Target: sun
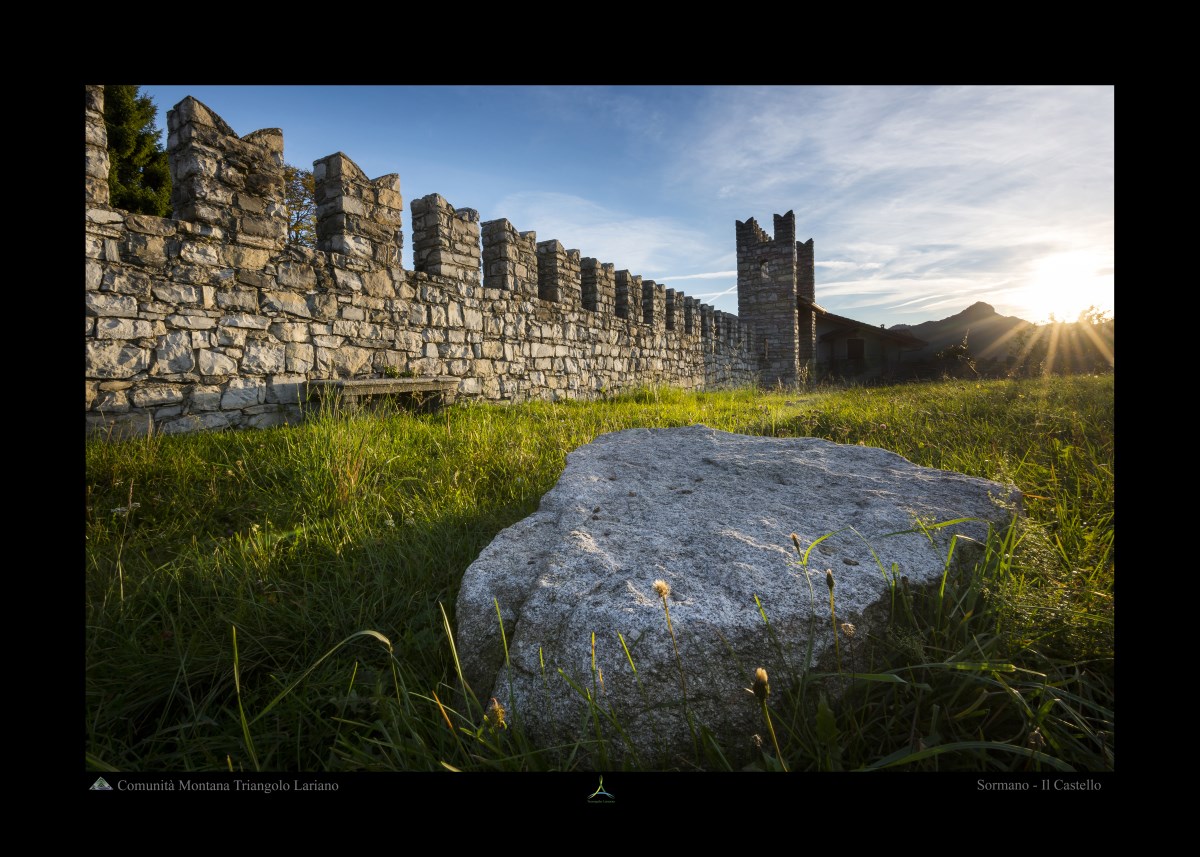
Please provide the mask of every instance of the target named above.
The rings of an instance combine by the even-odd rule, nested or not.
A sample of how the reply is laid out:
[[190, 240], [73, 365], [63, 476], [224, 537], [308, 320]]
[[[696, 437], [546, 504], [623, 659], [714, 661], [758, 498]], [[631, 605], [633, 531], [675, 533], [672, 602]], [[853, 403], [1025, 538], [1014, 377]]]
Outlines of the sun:
[[1081, 312], [1093, 306], [1110, 313], [1114, 308], [1114, 271], [1112, 257], [1093, 250], [1080, 250], [1055, 253], [1038, 258], [1032, 265], [1025, 285], [1011, 296], [1012, 303], [1022, 306], [1028, 314], [1021, 316], [1036, 323], [1047, 322], [1052, 314], [1058, 321], [1074, 321]]

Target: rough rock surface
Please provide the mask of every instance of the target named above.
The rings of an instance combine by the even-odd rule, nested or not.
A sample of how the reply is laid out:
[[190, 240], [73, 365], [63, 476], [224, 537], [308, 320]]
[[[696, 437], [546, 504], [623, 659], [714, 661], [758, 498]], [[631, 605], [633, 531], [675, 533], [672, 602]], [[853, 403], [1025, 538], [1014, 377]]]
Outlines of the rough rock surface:
[[[800, 674], [811, 628], [814, 662], [833, 646], [825, 570], [833, 571], [838, 621], [869, 623], [868, 607], [887, 603], [888, 583], [871, 549], [885, 568], [919, 586], [943, 575], [952, 533], [984, 541], [991, 521], [1003, 527], [1011, 520], [1016, 497], [1012, 488], [956, 473], [920, 467], [888, 451], [809, 438], [781, 439], [735, 435], [699, 425], [673, 429], [637, 429], [608, 434], [570, 453], [565, 471], [536, 513], [499, 534], [465, 573], [457, 604], [457, 649], [468, 683], [483, 701], [494, 695], [540, 745], [587, 740], [596, 734], [582, 690], [596, 699], [606, 735], [616, 734], [603, 721], [611, 712], [627, 735], [614, 741], [617, 756], [631, 743], [643, 765], [670, 765], [694, 756], [678, 663], [655, 580], [670, 584], [667, 604], [686, 679], [686, 706], [695, 727], [704, 726], [734, 757], [749, 750], [752, 735], [763, 731], [759, 709], [748, 689], [757, 666], [767, 668], [775, 694], [789, 675]], [[812, 594], [790, 538], [796, 532], [803, 548], [834, 531], [809, 554]], [[913, 529], [915, 521], [942, 522], [958, 518], [981, 518], [928, 533], [894, 534]], [[511, 661], [506, 669], [495, 603], [499, 603]], [[769, 635], [754, 596], [771, 622]]]

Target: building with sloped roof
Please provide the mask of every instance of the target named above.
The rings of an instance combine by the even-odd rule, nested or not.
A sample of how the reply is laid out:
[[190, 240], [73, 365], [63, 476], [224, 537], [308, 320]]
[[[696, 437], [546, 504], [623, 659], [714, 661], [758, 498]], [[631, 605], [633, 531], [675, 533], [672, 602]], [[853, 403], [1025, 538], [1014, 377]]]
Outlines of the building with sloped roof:
[[774, 236], [767, 234], [753, 218], [736, 222], [738, 278], [738, 316], [742, 323], [751, 325], [755, 332], [755, 347], [762, 369], [762, 383], [768, 386], [779, 384], [787, 386], [831, 377], [849, 380], [889, 379], [903, 376], [905, 355], [923, 348], [927, 343], [909, 334], [874, 326], [832, 313], [815, 302], [814, 241], [796, 242], [795, 216], [791, 210], [784, 215], [774, 215]]

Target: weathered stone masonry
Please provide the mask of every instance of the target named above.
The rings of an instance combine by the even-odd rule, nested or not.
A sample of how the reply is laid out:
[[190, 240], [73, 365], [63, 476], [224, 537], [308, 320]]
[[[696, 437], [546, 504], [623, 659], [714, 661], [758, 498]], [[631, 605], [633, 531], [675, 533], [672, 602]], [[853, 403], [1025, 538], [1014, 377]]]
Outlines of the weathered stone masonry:
[[265, 129], [240, 137], [210, 109], [189, 97], [168, 113], [174, 219], [135, 215], [110, 208], [102, 88], [87, 87], [85, 110], [85, 303], [86, 419], [89, 430], [178, 432], [236, 426], [270, 426], [299, 420], [307, 380], [378, 377], [398, 373], [456, 376], [461, 397], [500, 401], [593, 397], [649, 382], [699, 389], [755, 382], [760, 366], [752, 326], [683, 294], [514, 227], [506, 219], [479, 223], [479, 213], [431, 195], [411, 203], [415, 273], [402, 270], [402, 204], [398, 175], [369, 179], [344, 153], [333, 154], [314, 163], [318, 226], [316, 251], [286, 244], [282, 131]]
[[763, 384], [795, 385], [812, 371], [816, 350], [814, 255], [813, 239], [797, 243], [794, 213], [790, 211], [783, 215], [774, 215], [774, 237], [768, 235], [753, 218], [736, 223], [739, 313], [759, 334]]

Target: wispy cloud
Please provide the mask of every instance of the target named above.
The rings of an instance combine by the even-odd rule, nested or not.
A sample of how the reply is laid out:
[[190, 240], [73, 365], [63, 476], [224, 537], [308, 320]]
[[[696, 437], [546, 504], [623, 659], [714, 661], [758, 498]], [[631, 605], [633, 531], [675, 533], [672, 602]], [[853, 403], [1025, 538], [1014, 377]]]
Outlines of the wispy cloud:
[[843, 260], [816, 260], [814, 263], [815, 267], [826, 268], [837, 270], [863, 270], [876, 269], [882, 267], [883, 262], [855, 262]]
[[726, 271], [721, 271], [709, 272], [685, 275], [671, 275], [664, 278], [674, 281], [697, 279], [709, 279], [736, 278], [737, 274], [737, 270], [730, 270]]
[[346, 151], [370, 176], [399, 171], [407, 201], [435, 192], [490, 219], [505, 216], [517, 226], [658, 281], [703, 281], [719, 309], [736, 312], [734, 221], [754, 217], [769, 230], [772, 214], [795, 209], [799, 239], [815, 238], [818, 302], [869, 322], [921, 321], [945, 302], [983, 300], [1017, 316], [1022, 306], [1049, 310], [1047, 295], [1111, 304], [1114, 278], [1114, 88], [1005, 86], [675, 87], [576, 86], [346, 87], [237, 87], [156, 87], [158, 103], [164, 110], [189, 93], [201, 99], [243, 134], [266, 125], [283, 127], [290, 162], [304, 164], [337, 150]]
[[713, 299], [732, 294], [736, 292], [737, 286], [735, 285], [722, 291], [696, 294], [690, 296], [700, 299]]
[[[556, 193], [527, 192], [507, 195], [495, 207], [521, 231], [535, 230], [539, 241], [557, 239], [569, 248], [578, 248], [583, 256], [594, 257], [648, 278], [665, 279], [665, 273], [714, 255], [712, 247], [693, 229], [669, 217], [650, 217], [630, 212], [613, 210], [581, 197]], [[727, 248], [720, 248], [720, 255], [727, 255]]]
[[914, 299], [893, 305], [890, 309], [901, 309], [915, 304], [928, 302], [945, 298], [952, 298], [957, 300], [958, 294], [950, 294], [936, 293], [929, 295], [923, 295]]
[[[996, 287], [1003, 276], [1020, 275], [1040, 255], [1113, 246], [1113, 91], [1111, 87], [956, 87], [853, 87], [716, 89], [679, 144], [681, 153], [670, 175], [677, 186], [701, 198], [718, 199], [727, 208], [740, 204], [740, 219], [796, 208], [798, 238], [816, 237], [818, 301], [848, 309], [854, 294], [890, 295], [891, 308], [931, 304], [948, 282], [973, 295]], [[824, 283], [820, 274], [873, 273], [871, 279]]]

